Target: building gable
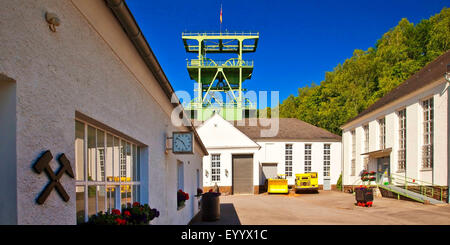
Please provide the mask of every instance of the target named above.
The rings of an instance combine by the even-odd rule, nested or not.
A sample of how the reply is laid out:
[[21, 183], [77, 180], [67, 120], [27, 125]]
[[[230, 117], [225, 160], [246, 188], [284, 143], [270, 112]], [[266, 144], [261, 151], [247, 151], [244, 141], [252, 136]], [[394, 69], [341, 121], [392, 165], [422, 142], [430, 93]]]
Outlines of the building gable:
[[206, 147], [207, 148], [261, 148], [258, 144], [251, 139], [218, 114], [216, 114], [206, 121], [199, 127], [197, 129], [201, 139]]

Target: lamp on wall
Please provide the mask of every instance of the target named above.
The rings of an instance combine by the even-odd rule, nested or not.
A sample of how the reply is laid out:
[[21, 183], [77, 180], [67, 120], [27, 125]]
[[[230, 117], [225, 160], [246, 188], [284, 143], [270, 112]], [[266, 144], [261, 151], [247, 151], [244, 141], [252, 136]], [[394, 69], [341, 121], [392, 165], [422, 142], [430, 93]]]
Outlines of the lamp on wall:
[[59, 26], [61, 23], [60, 19], [58, 18], [56, 14], [48, 12], [45, 15], [45, 17], [50, 29], [52, 32], [56, 32], [56, 26]]
[[228, 169], [225, 169], [225, 174], [227, 178], [228, 176]]
[[205, 170], [205, 177], [208, 177], [208, 172], [209, 171]]

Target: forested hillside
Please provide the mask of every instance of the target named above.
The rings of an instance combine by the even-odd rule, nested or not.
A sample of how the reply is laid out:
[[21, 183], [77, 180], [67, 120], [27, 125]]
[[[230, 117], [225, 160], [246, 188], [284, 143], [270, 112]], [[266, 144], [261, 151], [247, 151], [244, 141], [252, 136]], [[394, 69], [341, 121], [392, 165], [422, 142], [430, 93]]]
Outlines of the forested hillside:
[[320, 84], [299, 88], [297, 96], [292, 95], [281, 103], [279, 109], [280, 117], [288, 117], [297, 118], [337, 134], [341, 134], [340, 126], [358, 114], [378, 99], [405, 80], [429, 62], [450, 49], [450, 8], [444, 8], [440, 13], [415, 25], [406, 19], [402, 19], [397, 26], [387, 32], [376, 42], [375, 46], [366, 50], [355, 50], [352, 57], [339, 64], [330, 72], [326, 72], [325, 79]]

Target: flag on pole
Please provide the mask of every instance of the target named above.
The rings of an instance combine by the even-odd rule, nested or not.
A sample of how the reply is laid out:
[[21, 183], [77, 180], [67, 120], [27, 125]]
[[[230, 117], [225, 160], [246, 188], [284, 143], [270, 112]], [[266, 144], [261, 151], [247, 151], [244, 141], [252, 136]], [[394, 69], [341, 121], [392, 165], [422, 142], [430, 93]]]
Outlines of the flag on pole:
[[222, 5], [221, 3], [220, 17], [220, 22], [222, 25]]

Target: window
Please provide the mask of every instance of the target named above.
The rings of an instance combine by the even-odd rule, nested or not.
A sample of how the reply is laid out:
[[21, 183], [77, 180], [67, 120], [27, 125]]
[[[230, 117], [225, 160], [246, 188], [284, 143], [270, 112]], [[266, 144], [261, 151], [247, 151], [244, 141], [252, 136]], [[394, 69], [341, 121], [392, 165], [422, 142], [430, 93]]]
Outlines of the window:
[[139, 163], [140, 147], [135, 144], [113, 134], [88, 123], [77, 120], [75, 122], [75, 158], [76, 180], [76, 209], [77, 223], [82, 223], [87, 221], [88, 217], [101, 211], [106, 212], [112, 209], [118, 209], [123, 205], [140, 200]]
[[177, 190], [183, 190], [184, 192], [184, 166], [182, 161], [177, 161]]
[[292, 176], [292, 149], [293, 145], [291, 144], [286, 144], [285, 147], [285, 172], [286, 176]]
[[398, 160], [398, 170], [400, 171], [404, 171], [406, 167], [406, 109], [401, 109], [403, 110], [398, 111], [399, 126], [399, 141]]
[[[368, 124], [363, 126], [365, 141], [364, 139], [365, 145], [364, 143], [365, 153], [369, 152], [369, 126]], [[364, 156], [364, 169], [367, 170], [368, 168], [369, 162], [369, 158], [368, 156]]]
[[304, 153], [305, 160], [304, 163], [305, 173], [308, 173], [312, 171], [312, 162], [311, 164], [312, 156], [312, 145], [310, 144], [305, 144]]
[[434, 117], [433, 112], [433, 98], [428, 99], [422, 102], [423, 110], [423, 136], [422, 159], [422, 167], [426, 169], [428, 168], [432, 168], [433, 166], [433, 121]]
[[352, 143], [352, 151], [351, 168], [351, 176], [354, 176], [356, 172], [356, 139], [356, 134], [355, 130], [353, 130], [351, 131]]
[[330, 155], [331, 157], [330, 149], [331, 145], [329, 144], [324, 144], [323, 159], [323, 176], [325, 177], [329, 177], [330, 175]]
[[379, 141], [380, 139], [380, 148], [381, 150], [385, 149], [386, 145], [385, 146], [386, 140], [386, 135], [385, 122], [385, 118], [383, 118], [378, 120], [379, 124], [380, 136]]
[[214, 181], [220, 181], [220, 154], [212, 154], [211, 157], [211, 180]]
[[200, 187], [200, 173], [199, 169], [196, 169], [196, 188], [199, 189]]

